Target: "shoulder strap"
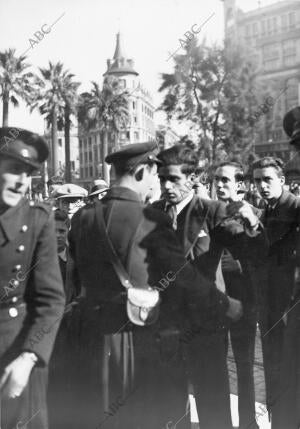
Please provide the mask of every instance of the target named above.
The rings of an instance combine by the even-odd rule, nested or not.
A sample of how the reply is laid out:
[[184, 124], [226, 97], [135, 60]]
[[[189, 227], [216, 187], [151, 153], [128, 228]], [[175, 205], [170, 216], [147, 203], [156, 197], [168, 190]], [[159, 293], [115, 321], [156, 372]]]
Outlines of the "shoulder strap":
[[103, 209], [101, 201], [97, 201], [95, 205], [95, 213], [96, 223], [98, 227], [100, 235], [102, 239], [101, 241], [119, 279], [123, 287], [127, 289], [133, 286], [125, 269], [113, 246], [113, 245], [107, 233], [106, 226], [104, 220]]

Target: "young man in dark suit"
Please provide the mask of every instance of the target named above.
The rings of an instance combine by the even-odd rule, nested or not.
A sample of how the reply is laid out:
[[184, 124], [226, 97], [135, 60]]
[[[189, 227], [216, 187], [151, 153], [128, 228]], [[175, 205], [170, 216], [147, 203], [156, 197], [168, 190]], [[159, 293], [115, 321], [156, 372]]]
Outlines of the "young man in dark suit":
[[[261, 301], [260, 322], [262, 335], [267, 394], [267, 406], [269, 411], [273, 416], [273, 408], [277, 406], [281, 396], [285, 394], [280, 386], [280, 369], [284, 354], [289, 352], [284, 347], [287, 333], [286, 329], [287, 321], [291, 316], [291, 312], [298, 311], [294, 309], [296, 296], [295, 279], [295, 273], [298, 264], [297, 255], [299, 243], [300, 199], [284, 189], [285, 178], [283, 172], [283, 162], [279, 159], [275, 159], [271, 157], [265, 157], [253, 164], [253, 177], [260, 194], [267, 204], [262, 221], [264, 225], [269, 244], [268, 254], [257, 276], [258, 286], [261, 293]], [[273, 427], [276, 427], [273, 420]]]
[[[238, 257], [238, 259], [233, 257], [226, 248], [222, 256], [222, 271], [225, 282], [227, 295], [241, 301], [243, 306], [243, 315], [240, 320], [231, 323], [229, 328], [231, 343], [237, 370], [238, 392], [239, 424], [239, 428], [241, 429], [258, 427], [256, 423], [254, 380], [253, 371], [257, 317], [257, 302], [255, 286], [252, 279], [252, 273], [254, 268], [242, 252]], [[229, 204], [235, 201], [240, 201], [240, 196], [239, 191], [243, 190], [244, 182], [244, 173], [242, 165], [236, 162], [230, 161], [226, 161], [218, 166], [214, 174], [214, 183], [218, 199], [226, 204]]]
[[47, 384], [47, 366], [52, 350], [56, 334], [63, 312], [65, 302], [57, 255], [53, 214], [51, 208], [41, 203], [29, 202], [25, 195], [28, 190], [31, 176], [42, 164], [48, 156], [48, 148], [44, 139], [36, 134], [19, 128], [0, 128], [0, 320], [0, 387], [1, 429], [9, 429], [29, 425], [33, 429], [47, 428], [46, 388]]
[[[186, 255], [200, 273], [210, 280], [213, 295], [219, 286], [216, 279], [217, 270], [225, 247], [231, 248], [233, 252], [251, 251], [262, 239], [258, 230], [259, 224], [258, 219], [249, 205], [245, 203], [235, 211], [241, 222], [223, 220], [227, 217], [225, 204], [217, 201], [201, 199], [192, 192], [195, 171], [198, 166], [198, 158], [194, 151], [182, 145], [176, 145], [161, 152], [158, 157], [162, 163], [159, 167], [158, 175], [160, 179], [163, 199], [152, 205], [168, 213], [172, 219], [174, 228]], [[189, 328], [195, 333], [187, 345], [188, 370], [194, 390], [200, 424], [201, 428], [208, 429], [219, 427], [226, 429], [232, 427], [230, 409], [229, 383], [226, 362], [225, 337], [227, 330], [223, 321], [219, 320], [213, 302], [206, 313], [207, 320], [211, 321], [212, 325], [200, 326], [199, 321], [199, 309], [197, 301], [197, 290], [187, 291], [185, 298], [187, 305], [188, 316], [191, 324]], [[228, 297], [234, 307], [241, 308], [241, 301]], [[245, 229], [253, 238], [246, 236]]]
[[[145, 206], [143, 202], [150, 198], [157, 179], [157, 158], [155, 154], [155, 143], [140, 143], [126, 146], [105, 158], [113, 166], [117, 180], [102, 200], [85, 207], [73, 216], [69, 238], [71, 255], [75, 263], [74, 277], [82, 286], [82, 321], [80, 343], [82, 351], [82, 364], [80, 368], [80, 384], [78, 392], [82, 395], [76, 410], [80, 412], [73, 426], [81, 427], [87, 423], [92, 427], [132, 429], [149, 429], [175, 426], [179, 429], [189, 428], [189, 414], [186, 409], [187, 395], [185, 367], [179, 346], [179, 335], [185, 315], [182, 310], [182, 295], [185, 288], [198, 290], [195, 299], [198, 304], [197, 321], [200, 325], [205, 322], [209, 305], [213, 304], [215, 312], [223, 322], [226, 316], [238, 319], [242, 307], [217, 291], [211, 292], [210, 281], [206, 279], [193, 267], [187, 263], [167, 215], [158, 210]], [[150, 326], [136, 326], [128, 318], [126, 311], [126, 290], [120, 282], [103, 241], [103, 234], [97, 226], [96, 220], [100, 217], [99, 208], [103, 208], [103, 216], [110, 239], [117, 254], [130, 277], [130, 281], [139, 289], [160, 288], [161, 284], [169, 283], [162, 292], [159, 321]]]

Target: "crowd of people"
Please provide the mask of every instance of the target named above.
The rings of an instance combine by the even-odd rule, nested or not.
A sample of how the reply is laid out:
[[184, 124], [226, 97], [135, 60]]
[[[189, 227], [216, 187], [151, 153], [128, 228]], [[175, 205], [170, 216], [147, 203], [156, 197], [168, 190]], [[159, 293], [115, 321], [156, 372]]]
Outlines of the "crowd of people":
[[[43, 137], [19, 128], [17, 138], [7, 144], [5, 140], [10, 128], [0, 128], [0, 319], [0, 377], [1, 429], [61, 429], [105, 428], [114, 429], [186, 429], [191, 428], [189, 394], [194, 396], [201, 429], [232, 429], [229, 380], [226, 360], [230, 338], [237, 371], [239, 429], [258, 428], [255, 404], [254, 356], [257, 326], [261, 333], [266, 390], [266, 407], [273, 429], [296, 429], [300, 427], [299, 291], [300, 277], [300, 199], [286, 188], [283, 161], [267, 156], [254, 162], [246, 178], [243, 166], [234, 160], [227, 160], [215, 167], [209, 188], [199, 180], [199, 158], [191, 148], [182, 143], [158, 152], [154, 142], [132, 144], [106, 156], [106, 162], [112, 166], [116, 180], [110, 186], [102, 180], [96, 181], [90, 193], [76, 184], [61, 184], [53, 187], [48, 202], [31, 201], [26, 197], [31, 175], [47, 157], [48, 149]], [[160, 185], [160, 196], [156, 194], [158, 180]], [[299, 114], [294, 123], [299, 129]]]

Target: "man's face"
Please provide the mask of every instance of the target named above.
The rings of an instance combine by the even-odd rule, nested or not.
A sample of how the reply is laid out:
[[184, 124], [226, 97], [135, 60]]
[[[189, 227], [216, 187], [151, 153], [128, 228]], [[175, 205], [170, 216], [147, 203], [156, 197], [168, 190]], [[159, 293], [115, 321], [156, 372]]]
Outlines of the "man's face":
[[279, 177], [277, 171], [272, 167], [265, 167], [267, 168], [255, 169], [253, 173], [255, 183], [258, 190], [262, 198], [268, 201], [273, 200], [277, 200], [281, 196], [284, 183], [284, 176]]
[[241, 182], [237, 182], [235, 178], [236, 169], [232, 166], [224, 166], [217, 168], [214, 178], [214, 182], [218, 199], [224, 201], [228, 201], [230, 200], [235, 201], [239, 200], [237, 192], [241, 186]]
[[15, 207], [20, 201], [24, 196], [29, 187], [30, 181], [30, 177], [35, 168], [29, 166], [22, 162], [9, 157], [0, 159], [0, 205], [8, 207]]
[[181, 172], [181, 165], [169, 165], [160, 167], [158, 173], [160, 181], [162, 196], [165, 200], [174, 205], [180, 203], [191, 191], [193, 184], [193, 175], [188, 175]]
[[66, 247], [67, 237], [68, 232], [68, 228], [65, 222], [61, 220], [56, 220], [55, 223], [56, 233], [57, 245], [57, 249], [58, 253], [62, 252]]
[[58, 199], [58, 208], [68, 214], [68, 217], [71, 218], [79, 209], [80, 208], [84, 206], [84, 203], [82, 198], [74, 197], [75, 198], [68, 197], [66, 198], [62, 198]]

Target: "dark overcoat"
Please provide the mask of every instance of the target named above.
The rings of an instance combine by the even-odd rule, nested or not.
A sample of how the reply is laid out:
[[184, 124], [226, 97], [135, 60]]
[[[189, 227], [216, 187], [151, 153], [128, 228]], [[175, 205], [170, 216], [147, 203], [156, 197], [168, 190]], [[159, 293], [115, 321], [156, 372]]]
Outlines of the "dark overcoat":
[[[192, 324], [187, 333], [183, 338], [187, 344], [188, 370], [193, 387], [201, 426], [208, 428], [222, 427], [231, 429], [230, 401], [228, 376], [226, 360], [225, 337], [227, 333], [224, 322], [219, 316], [215, 303], [212, 302], [206, 324], [199, 325], [199, 309], [196, 297], [198, 292], [194, 290], [185, 290], [185, 310], [188, 314], [186, 320]], [[236, 258], [258, 255], [258, 251], [263, 252], [266, 246], [264, 235], [259, 231], [255, 237], [248, 237], [245, 233], [243, 225], [236, 221], [226, 218], [226, 205], [219, 201], [203, 199], [195, 195], [189, 204], [179, 213], [177, 220], [177, 229], [176, 233], [188, 257], [193, 260], [193, 264], [201, 274], [210, 280], [212, 290], [216, 290], [219, 285], [216, 275], [222, 254], [225, 248], [229, 249]], [[164, 211], [166, 202], [162, 200], [152, 204]]]
[[[207, 306], [213, 302], [222, 319], [228, 307], [227, 297], [217, 291], [212, 295], [210, 282], [201, 275], [186, 261], [180, 245], [171, 225], [170, 218], [160, 211], [143, 205], [135, 192], [125, 187], [112, 187], [102, 200], [84, 208], [74, 215], [69, 236], [70, 246], [70, 253], [74, 261], [73, 281], [80, 284], [87, 311], [83, 310], [82, 333], [86, 345], [84, 355], [88, 369], [94, 373], [92, 379], [99, 379], [98, 390], [108, 377], [110, 386], [118, 372], [110, 376], [108, 366], [97, 377], [97, 365], [92, 362], [99, 361], [101, 352], [101, 339], [105, 333], [105, 342], [116, 339], [119, 334], [126, 331], [133, 334], [136, 394], [132, 395], [117, 414], [124, 413], [120, 423], [115, 426], [112, 417], [106, 423], [109, 428], [149, 429], [166, 426], [169, 421], [178, 422], [177, 429], [188, 427], [185, 407], [187, 398], [184, 366], [179, 354], [177, 332], [182, 328], [184, 315], [182, 290], [197, 288], [199, 307], [198, 315], [201, 322]], [[120, 283], [102, 243], [95, 219], [97, 204], [101, 204], [109, 236], [118, 255], [135, 285], [142, 288], [150, 286], [162, 289], [161, 296], [160, 318], [156, 324], [150, 327], [134, 327], [128, 320], [125, 307], [124, 288]], [[88, 413], [91, 424], [102, 420], [104, 416], [99, 408], [99, 395], [91, 395], [91, 390], [97, 388], [95, 381], [85, 392], [85, 398], [81, 401]], [[124, 335], [120, 339], [121, 345], [126, 340]], [[93, 346], [94, 356], [90, 355]]]
[[[298, 403], [296, 401], [299, 397], [299, 293], [296, 289], [295, 276], [295, 269], [299, 265], [299, 236], [300, 214], [300, 199], [284, 190], [274, 209], [266, 208], [262, 218], [269, 242], [269, 252], [261, 267], [257, 272], [258, 288], [260, 295], [261, 308], [260, 315], [260, 322], [262, 333], [267, 393], [267, 404], [270, 410], [274, 410], [273, 415], [273, 427], [278, 428], [284, 421], [284, 427], [295, 428], [299, 425]], [[294, 421], [294, 425], [290, 425], [285, 412], [280, 413], [279, 409], [288, 411], [290, 421]], [[287, 327], [284, 321], [283, 316], [287, 311]], [[298, 421], [296, 425], [296, 413]], [[276, 419], [280, 418], [280, 422]]]
[[54, 222], [52, 210], [43, 204], [30, 202], [24, 198], [16, 207], [10, 208], [0, 216], [0, 319], [0, 360], [1, 370], [23, 351], [33, 351], [38, 357], [38, 362], [32, 371], [29, 383], [20, 398], [7, 400], [2, 399], [2, 428], [14, 428], [18, 421], [26, 422], [36, 413], [28, 425], [31, 428], [47, 428], [45, 400], [47, 366], [51, 354], [56, 334], [63, 312], [65, 302], [62, 281], [58, 263]]

